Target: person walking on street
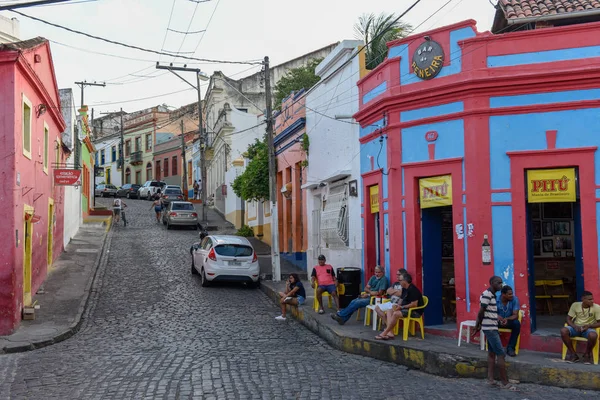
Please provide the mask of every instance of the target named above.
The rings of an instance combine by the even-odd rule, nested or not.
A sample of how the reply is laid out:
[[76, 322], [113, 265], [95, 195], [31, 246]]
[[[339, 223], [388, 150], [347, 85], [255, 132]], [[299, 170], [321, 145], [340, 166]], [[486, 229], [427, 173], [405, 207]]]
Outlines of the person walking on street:
[[193, 186], [193, 198], [194, 200], [198, 199], [199, 189], [199, 184], [197, 180], [195, 180]]
[[477, 317], [475, 329], [472, 334], [473, 336], [478, 332], [482, 330], [487, 341], [488, 347], [488, 378], [487, 383], [491, 386], [496, 386], [495, 375], [496, 358], [501, 382], [501, 387], [513, 391], [517, 391], [517, 388], [509, 383], [507, 376], [505, 360], [505, 354], [498, 331], [498, 314], [496, 297], [496, 293], [502, 289], [502, 279], [498, 276], [492, 276], [489, 281], [490, 287], [484, 291], [480, 298], [480, 309]]
[[318, 265], [314, 267], [311, 276], [311, 284], [313, 287], [318, 284], [316, 295], [319, 306], [318, 314], [324, 314], [322, 296], [323, 292], [329, 293], [333, 298], [335, 302], [337, 311], [339, 308], [339, 299], [337, 291], [337, 281], [334, 269], [332, 265], [326, 263], [326, 257], [322, 254], [318, 256]]
[[286, 321], [286, 305], [300, 306], [300, 305], [304, 304], [306, 297], [305, 289], [297, 273], [291, 273], [286, 284], [286, 288], [285, 292], [279, 292], [280, 297], [281, 315], [274, 318], [277, 320]]
[[162, 209], [162, 208], [161, 192], [159, 188], [158, 190], [155, 196], [154, 195], [154, 200], [152, 205], [150, 209], [154, 208], [155, 213], [157, 222], [160, 222], [160, 216]]
[[119, 198], [115, 198], [113, 202], [113, 212], [115, 220], [115, 224], [118, 224], [120, 221], [121, 211], [124, 205], [126, 207], [128, 206]]
[[514, 357], [516, 356], [515, 350], [518, 338], [520, 334], [521, 325], [518, 319], [520, 310], [519, 299], [513, 295], [513, 289], [507, 285], [501, 288], [501, 294], [497, 296], [498, 313], [499, 327], [505, 329], [511, 329], [511, 334], [506, 351], [509, 356]]

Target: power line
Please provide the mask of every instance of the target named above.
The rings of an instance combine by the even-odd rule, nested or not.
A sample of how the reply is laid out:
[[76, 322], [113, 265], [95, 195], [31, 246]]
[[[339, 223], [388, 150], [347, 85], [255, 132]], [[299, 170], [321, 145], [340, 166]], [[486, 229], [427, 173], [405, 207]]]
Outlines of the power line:
[[[195, 16], [199, 5], [201, 3], [196, 3], [194, 10], [191, 17], [187, 28], [181, 43], [178, 49], [177, 54], [182, 54], [180, 49], [182, 49], [186, 39], [189, 31], [193, 22]], [[192, 55], [195, 53], [191, 52], [193, 53], [187, 53]], [[175, 58], [172, 59], [175, 60]]]
[[202, 35], [199, 40], [194, 50], [194, 54], [195, 54], [200, 45], [213, 18], [220, 3], [220, 0], [217, 0], [217, 2], [210, 17], [203, 34]]
[[[77, 34], [116, 45], [150, 53], [161, 55], [174, 56], [174, 55], [160, 51], [149, 49], [112, 40], [73, 29], [57, 24], [13, 10], [10, 11], [27, 18]], [[212, 62], [222, 64], [234, 64], [255, 65], [259, 65], [259, 62], [243, 61], [220, 60], [199, 58], [180, 55], [176, 55], [175, 57], [185, 59], [199, 61]]]
[[[164, 48], [168, 34], [175, 6], [175, 4], [176, 0], [173, 0], [173, 1], [169, 18], [167, 26], [161, 47], [161, 49]], [[159, 62], [160, 60], [160, 55], [159, 57]]]
[[20, 3], [14, 3], [10, 5], [2, 6], [0, 6], [0, 11], [9, 10], [13, 11], [14, 9], [21, 8], [33, 7], [36, 6], [47, 5], [55, 3], [59, 3], [68, 1], [72, 1], [70, 0], [41, 0], [37, 1], [28, 2]]

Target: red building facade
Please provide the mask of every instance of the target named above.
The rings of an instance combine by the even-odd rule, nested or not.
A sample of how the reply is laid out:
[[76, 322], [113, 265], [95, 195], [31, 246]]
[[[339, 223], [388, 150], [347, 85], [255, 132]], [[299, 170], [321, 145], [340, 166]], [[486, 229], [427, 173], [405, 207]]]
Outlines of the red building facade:
[[0, 96], [3, 100], [0, 104], [0, 173], [3, 177], [0, 193], [3, 206], [0, 210], [0, 218], [3, 222], [4, 240], [0, 242], [0, 252], [3, 260], [0, 264], [0, 335], [8, 334], [18, 327], [23, 306], [30, 304], [32, 297], [46, 277], [49, 267], [63, 250], [63, 210], [64, 189], [53, 184], [53, 173], [56, 163], [65, 162], [61, 149], [61, 134], [65, 128], [48, 40], [37, 38], [26, 41], [0, 45]]
[[[558, 333], [570, 303], [579, 299], [584, 288], [600, 296], [597, 214], [600, 210], [600, 136], [596, 132], [600, 116], [600, 37], [596, 33], [600, 25], [596, 22], [495, 35], [476, 32], [475, 21], [471, 20], [389, 43], [388, 59], [359, 82], [360, 110], [354, 117], [361, 123], [361, 167], [363, 190], [364, 261], [365, 278], [369, 277], [379, 255], [392, 275], [398, 268], [407, 268], [430, 302], [425, 315], [430, 332], [454, 336], [461, 321], [476, 319], [480, 296], [492, 275], [498, 275], [516, 291], [524, 314], [521, 347], [560, 352]], [[546, 293], [550, 300], [539, 297]]]

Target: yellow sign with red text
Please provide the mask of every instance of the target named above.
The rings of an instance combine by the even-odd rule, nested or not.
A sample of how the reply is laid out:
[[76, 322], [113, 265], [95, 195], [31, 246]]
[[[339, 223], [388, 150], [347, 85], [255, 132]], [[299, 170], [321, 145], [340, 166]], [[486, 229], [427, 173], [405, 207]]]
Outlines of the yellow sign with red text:
[[425, 208], [438, 207], [452, 205], [452, 179], [450, 175], [423, 178], [419, 180], [420, 203], [421, 209]]
[[369, 188], [370, 200], [370, 212], [373, 213], [378, 213], [379, 211], [379, 187], [378, 185], [374, 185]]
[[528, 203], [559, 202], [576, 202], [576, 191], [575, 168], [564, 168], [562, 169], [553, 169], [527, 170]]

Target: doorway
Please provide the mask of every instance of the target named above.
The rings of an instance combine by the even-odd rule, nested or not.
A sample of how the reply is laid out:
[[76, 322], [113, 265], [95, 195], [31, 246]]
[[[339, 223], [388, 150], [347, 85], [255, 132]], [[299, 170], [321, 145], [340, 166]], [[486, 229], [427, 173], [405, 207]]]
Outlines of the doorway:
[[47, 243], [47, 265], [49, 269], [53, 262], [53, 236], [54, 214], [54, 204], [53, 199], [49, 199], [48, 212], [48, 220]]
[[425, 316], [425, 325], [441, 325], [447, 323], [455, 329], [456, 322], [456, 297], [455, 286], [452, 206], [421, 208], [422, 236], [423, 290], [423, 294], [428, 297], [429, 302]]
[[33, 226], [32, 222], [33, 216], [33, 208], [26, 206], [25, 209], [24, 234], [23, 257], [23, 305], [30, 305], [31, 303], [32, 263], [32, 244]]
[[[571, 304], [579, 299], [584, 288], [583, 273], [581, 210], [579, 195], [576, 185], [577, 170], [573, 168], [563, 170], [530, 170], [525, 173], [542, 173], [547, 175], [557, 171], [562, 175], [564, 171], [572, 170], [573, 183], [572, 192], [562, 191], [555, 196], [535, 197], [535, 190], [529, 187], [527, 191], [526, 207], [528, 276], [529, 294], [531, 317], [531, 331], [544, 335], [548, 334], [557, 335], [558, 329], [564, 322]], [[542, 192], [552, 193], [551, 183], [553, 179], [544, 179], [549, 183]], [[531, 175], [526, 178], [528, 183], [535, 181]]]

